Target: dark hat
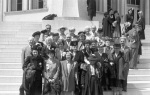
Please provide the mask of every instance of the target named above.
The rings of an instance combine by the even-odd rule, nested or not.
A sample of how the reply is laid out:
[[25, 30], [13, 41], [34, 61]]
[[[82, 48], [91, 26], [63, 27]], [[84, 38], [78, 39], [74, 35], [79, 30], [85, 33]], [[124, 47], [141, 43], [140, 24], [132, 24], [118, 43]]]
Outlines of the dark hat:
[[77, 46], [78, 45], [78, 41], [71, 41], [70, 46]]
[[115, 9], [114, 14], [119, 12], [116, 10]]
[[38, 35], [40, 36], [41, 32], [39, 31], [37, 31], [33, 33], [32, 35], [34, 38], [37, 34]]
[[38, 45], [33, 45], [35, 46], [32, 46], [31, 50], [37, 50], [38, 52]]
[[99, 59], [95, 56], [97, 55], [91, 54], [89, 58], [88, 56], [88, 60], [91, 61], [97, 61]]
[[114, 44], [113, 47], [116, 48], [121, 48], [121, 45], [119, 44]]
[[93, 39], [95, 40], [91, 40], [91, 43], [97, 43], [97, 40]]
[[80, 36], [83, 35], [85, 35], [85, 32], [83, 31], [82, 31], [78, 32], [79, 37]]
[[98, 28], [98, 31], [96, 32], [101, 33], [103, 32], [103, 29], [102, 28]]
[[59, 36], [59, 33], [53, 33], [52, 36]]

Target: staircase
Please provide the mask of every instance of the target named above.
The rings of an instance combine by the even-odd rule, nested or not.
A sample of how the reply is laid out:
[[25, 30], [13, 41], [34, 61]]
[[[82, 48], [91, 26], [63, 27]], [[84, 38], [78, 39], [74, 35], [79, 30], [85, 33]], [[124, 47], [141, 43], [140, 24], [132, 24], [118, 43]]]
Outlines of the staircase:
[[32, 34], [34, 32], [42, 29], [42, 24], [40, 23], [34, 22], [28, 23], [30, 22], [4, 22], [0, 23], [0, 95], [19, 95], [19, 89], [22, 79], [22, 72], [23, 74], [21, 67], [21, 51], [24, 46], [27, 46], [28, 42], [28, 39]]
[[[0, 23], [0, 95], [18, 95], [19, 93], [19, 89], [22, 79], [21, 59], [20, 57], [21, 55], [21, 49], [28, 44], [27, 40], [30, 35], [34, 32], [42, 29], [42, 24], [40, 23], [30, 22], [32, 23], [26, 22], [2, 22], [4, 23]], [[146, 26], [146, 40], [142, 41], [143, 47], [142, 46], [143, 54], [140, 60], [140, 64], [138, 64], [138, 69], [129, 71], [128, 84], [128, 92], [124, 92], [123, 95], [150, 95], [150, 37], [150, 26]], [[104, 92], [104, 95], [112, 95], [112, 92]]]

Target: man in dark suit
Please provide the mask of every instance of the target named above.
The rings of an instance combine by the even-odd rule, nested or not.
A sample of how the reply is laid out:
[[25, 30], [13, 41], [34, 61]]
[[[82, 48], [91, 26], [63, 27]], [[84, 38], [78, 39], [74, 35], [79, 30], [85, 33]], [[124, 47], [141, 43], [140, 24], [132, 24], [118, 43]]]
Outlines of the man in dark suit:
[[125, 80], [123, 82], [123, 91], [127, 91], [127, 80], [129, 69], [129, 63], [131, 59], [132, 56], [131, 55], [130, 48], [127, 46], [126, 46], [125, 42], [126, 44], [126, 37], [122, 36], [120, 39], [121, 46], [121, 50], [124, 54], [125, 64], [124, 70]]
[[87, 6], [88, 16], [90, 16], [90, 20], [93, 20], [93, 17], [96, 16], [96, 0], [87, 0]]
[[42, 43], [44, 40], [44, 35], [52, 36], [53, 32], [51, 32], [51, 25], [47, 24], [46, 27], [46, 29], [41, 31], [41, 36], [40, 34], [41, 38]]
[[[32, 46], [36, 43], [35, 42], [33, 37], [31, 37], [28, 39], [29, 45], [28, 45], [22, 49], [21, 58], [22, 65], [23, 65], [27, 57], [27, 56], [31, 56], [31, 50]], [[19, 89], [20, 93], [20, 95], [24, 95], [24, 90], [23, 85], [22, 83]], [[22, 81], [23, 83], [23, 80]]]
[[78, 49], [80, 51], [84, 49], [84, 43], [86, 38], [85, 33], [86, 32], [80, 31], [78, 34], [79, 36]]

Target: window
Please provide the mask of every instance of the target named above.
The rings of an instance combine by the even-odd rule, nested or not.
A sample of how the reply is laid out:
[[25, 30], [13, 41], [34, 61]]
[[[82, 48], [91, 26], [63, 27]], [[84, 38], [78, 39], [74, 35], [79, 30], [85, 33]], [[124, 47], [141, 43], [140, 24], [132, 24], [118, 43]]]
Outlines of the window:
[[22, 9], [22, 0], [11, 0], [11, 11], [21, 11]]
[[44, 7], [43, 4], [44, 6], [44, 4], [43, 0], [32, 0], [32, 9], [40, 9]]
[[136, 5], [140, 5], [140, 0], [127, 0], [127, 4]]

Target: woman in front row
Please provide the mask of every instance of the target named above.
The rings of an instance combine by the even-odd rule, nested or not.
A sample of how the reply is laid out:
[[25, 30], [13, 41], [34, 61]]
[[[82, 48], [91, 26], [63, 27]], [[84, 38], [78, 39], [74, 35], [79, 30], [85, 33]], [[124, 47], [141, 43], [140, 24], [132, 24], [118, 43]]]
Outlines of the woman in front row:
[[60, 70], [60, 63], [55, 57], [55, 51], [53, 50], [49, 50], [47, 54], [49, 58], [46, 60], [45, 61], [45, 67], [46, 65], [45, 70], [45, 75], [44, 73], [45, 79], [43, 91], [43, 95], [60, 95], [61, 89], [61, 85], [59, 76]]
[[66, 55], [66, 60], [62, 61], [61, 62], [61, 74], [62, 88], [62, 95], [74, 95], [75, 87], [75, 83], [77, 80], [76, 81], [77, 77], [77, 74], [75, 70], [76, 64], [73, 60], [72, 61], [73, 55], [69, 52], [67, 52]]

